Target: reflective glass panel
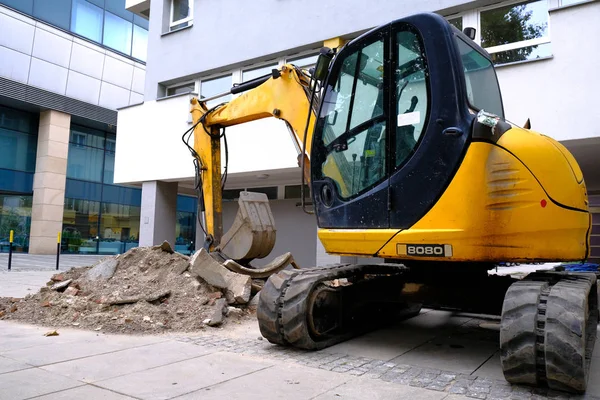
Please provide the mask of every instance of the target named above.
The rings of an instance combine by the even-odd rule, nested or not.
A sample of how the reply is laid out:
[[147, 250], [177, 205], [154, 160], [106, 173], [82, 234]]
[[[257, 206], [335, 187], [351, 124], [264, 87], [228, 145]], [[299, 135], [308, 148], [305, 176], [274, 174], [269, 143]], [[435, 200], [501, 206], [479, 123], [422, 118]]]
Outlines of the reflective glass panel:
[[14, 230], [13, 245], [13, 252], [28, 252], [31, 218], [32, 196], [0, 195], [0, 252], [9, 252], [9, 246], [10, 231]]
[[114, 182], [114, 171], [115, 153], [113, 152], [106, 151], [105, 155], [104, 170], [103, 183], [109, 184], [113, 184]]
[[38, 122], [36, 116], [27, 112], [22, 111], [0, 106], [0, 128], [18, 131], [26, 133], [37, 133], [37, 126]]
[[548, 23], [549, 17], [547, 0], [540, 0], [520, 3], [480, 12], [481, 36], [481, 46], [485, 48], [528, 40], [547, 36], [548, 32]]
[[0, 128], [0, 168], [29, 172], [35, 172], [36, 155], [37, 147], [37, 136], [26, 134], [19, 132]]
[[272, 64], [270, 65], [258, 68], [247, 70], [242, 72], [242, 81], [245, 82], [249, 81], [256, 78], [271, 74], [272, 70], [278, 68], [278, 64]]
[[105, 132], [81, 126], [72, 125], [70, 133], [70, 142], [74, 144], [79, 145], [94, 147], [103, 149], [105, 144]]
[[[223, 77], [207, 80], [201, 81], [200, 98], [207, 98], [223, 93], [227, 92], [231, 89], [232, 85], [232, 76], [228, 75]], [[221, 103], [231, 100], [232, 95], [226, 95], [206, 103], [209, 108]]]
[[69, 30], [71, 15], [71, 0], [34, 0], [33, 15], [35, 17], [66, 30]]
[[71, 30], [75, 33], [100, 43], [102, 39], [103, 19], [104, 13], [100, 7], [95, 6], [84, 0], [73, 0], [73, 4], [71, 26]]
[[448, 20], [448, 22], [462, 32], [463, 28], [463, 18], [461, 17], [456, 17], [458, 18], [453, 18]]
[[104, 155], [104, 150], [94, 148], [70, 143], [69, 146], [67, 169], [67, 177], [70, 178], [96, 182], [102, 182], [102, 178]]
[[189, 255], [194, 251], [195, 229], [196, 222], [195, 213], [178, 211], [176, 218], [176, 235], [175, 248], [174, 250], [182, 254]]
[[100, 228], [99, 254], [117, 254], [122, 253], [138, 245], [139, 239], [140, 207], [128, 205], [108, 203], [102, 203], [101, 221]]
[[105, 9], [110, 12], [123, 18], [129, 21], [133, 21], [134, 17], [134, 14], [126, 9], [126, 0], [105, 0]]
[[296, 58], [292, 58], [287, 61], [289, 63], [301, 68], [306, 68], [314, 66], [316, 64], [318, 57], [318, 55], [309, 55], [311, 56], [307, 56]]
[[190, 9], [189, 4], [190, 0], [172, 0], [172, 17], [171, 22], [176, 22], [180, 20], [184, 19], [190, 16]]
[[193, 92], [195, 89], [195, 85], [192, 81], [192, 83], [189, 83], [168, 88], [167, 88], [166, 92], [167, 96], [171, 96], [181, 94]]
[[22, 12], [29, 15], [33, 15], [33, 0], [1, 0], [0, 3], [4, 4], [14, 9]]
[[105, 45], [128, 55], [131, 55], [132, 35], [132, 28], [133, 24], [115, 15], [105, 11], [103, 42]]
[[97, 243], [100, 203], [94, 201], [66, 198], [63, 213], [63, 228], [61, 246], [61, 252], [66, 253], [91, 254], [97, 253]]
[[147, 30], [136, 25], [133, 25], [133, 33], [132, 56], [142, 61], [146, 61], [147, 57], [148, 32]]
[[523, 61], [532, 60], [540, 58], [546, 58], [552, 56], [552, 47], [551, 43], [547, 43], [543, 44], [530, 46], [494, 53], [491, 54], [491, 58], [496, 65], [500, 64]]

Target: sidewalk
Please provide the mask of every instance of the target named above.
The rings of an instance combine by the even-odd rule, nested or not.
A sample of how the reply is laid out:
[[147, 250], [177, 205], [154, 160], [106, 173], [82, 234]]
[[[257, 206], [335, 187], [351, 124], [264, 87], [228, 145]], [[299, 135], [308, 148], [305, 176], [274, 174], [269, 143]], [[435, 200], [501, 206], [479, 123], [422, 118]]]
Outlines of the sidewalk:
[[[592, 360], [588, 390], [585, 396], [570, 396], [564, 393], [509, 385], [504, 379], [500, 367], [497, 331], [482, 328], [481, 324], [493, 322], [476, 317], [448, 312], [425, 310], [418, 316], [386, 327], [320, 351], [309, 352], [272, 345], [262, 338], [255, 320], [223, 329], [213, 328], [191, 333], [168, 333], [152, 336], [121, 336], [64, 328], [58, 328], [59, 336], [45, 337], [44, 333], [52, 329], [0, 320], [0, 400], [37, 399], [233, 399], [391, 399], [405, 398], [430, 400], [495, 399], [597, 399], [600, 394], [600, 351], [597, 344]], [[53, 270], [29, 272], [18, 270], [0, 273], [0, 296], [22, 297], [42, 284], [53, 274]]]
[[[42, 271], [49, 271], [56, 269], [56, 255], [36, 255], [21, 253], [13, 253], [11, 270]], [[61, 254], [59, 258], [59, 270], [67, 270], [74, 267], [93, 265], [99, 260], [108, 256], [104, 255], [83, 255]], [[8, 271], [8, 253], [0, 253], [0, 271]]]
[[[60, 337], [43, 337], [45, 329], [0, 321], [0, 400], [39, 399], [115, 399], [289, 399], [392, 399], [405, 398], [429, 400], [440, 400], [448, 397], [447, 393], [435, 391], [301, 366], [293, 363], [221, 351], [175, 340], [166, 336], [111, 336], [68, 329], [59, 329]], [[452, 398], [457, 400], [462, 399], [460, 395]]]

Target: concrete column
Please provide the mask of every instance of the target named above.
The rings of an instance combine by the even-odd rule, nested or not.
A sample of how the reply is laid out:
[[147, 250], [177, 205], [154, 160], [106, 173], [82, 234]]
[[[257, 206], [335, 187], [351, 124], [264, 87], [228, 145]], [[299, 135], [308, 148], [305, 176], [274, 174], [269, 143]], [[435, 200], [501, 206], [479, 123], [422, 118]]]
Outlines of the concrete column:
[[61, 112], [50, 110], [41, 113], [38, 135], [36, 166], [33, 187], [32, 214], [29, 254], [52, 254], [56, 253], [57, 235], [62, 230], [68, 150], [71, 116]]
[[139, 245], [142, 247], [160, 244], [166, 240], [174, 247], [176, 230], [176, 213], [178, 182], [173, 182], [151, 181], [149, 182], [144, 182], [142, 188], [142, 196]]

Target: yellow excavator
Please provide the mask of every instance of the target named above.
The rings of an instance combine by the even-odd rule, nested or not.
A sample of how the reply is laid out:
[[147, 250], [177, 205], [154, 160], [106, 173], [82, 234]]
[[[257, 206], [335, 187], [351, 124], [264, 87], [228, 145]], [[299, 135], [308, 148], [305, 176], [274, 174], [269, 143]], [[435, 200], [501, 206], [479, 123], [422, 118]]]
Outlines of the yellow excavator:
[[[261, 334], [272, 343], [317, 350], [356, 336], [393, 318], [417, 315], [422, 307], [501, 315], [500, 343], [502, 371], [509, 382], [575, 392], [585, 392], [598, 319], [596, 274], [554, 270], [532, 273], [520, 280], [488, 273], [501, 263], [538, 263], [556, 261], [583, 261], [588, 257], [591, 220], [583, 174], [573, 156], [557, 140], [507, 122], [497, 78], [490, 55], [474, 42], [471, 27], [461, 32], [435, 13], [422, 13], [397, 20], [374, 29], [337, 48], [322, 48], [315, 67], [308, 71], [288, 64], [266, 76], [232, 87], [229, 93], [238, 95], [230, 101], [210, 108], [206, 104], [215, 98], [191, 99], [194, 124], [184, 139], [193, 155], [206, 235], [205, 249], [231, 269], [257, 277], [270, 276], [261, 292], [257, 314]], [[307, 181], [318, 226], [318, 236], [328, 254], [380, 258], [386, 262], [299, 268], [288, 252], [260, 270], [251, 268], [251, 260], [269, 255], [275, 239], [274, 223], [266, 196], [242, 191], [238, 219], [224, 235], [221, 216], [223, 183], [221, 142], [226, 144], [225, 127], [272, 116], [286, 122], [297, 150], [303, 185]]]

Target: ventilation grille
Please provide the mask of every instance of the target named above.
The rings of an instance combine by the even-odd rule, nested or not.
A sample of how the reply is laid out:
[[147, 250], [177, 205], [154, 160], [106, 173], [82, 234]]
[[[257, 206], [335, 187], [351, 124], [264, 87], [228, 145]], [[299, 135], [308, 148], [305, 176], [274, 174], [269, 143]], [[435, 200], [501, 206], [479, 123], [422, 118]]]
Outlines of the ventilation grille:
[[0, 77], [0, 95], [9, 98], [38, 106], [44, 109], [50, 109], [70, 114], [76, 116], [116, 126], [117, 122], [117, 111], [91, 104], [62, 95]]

